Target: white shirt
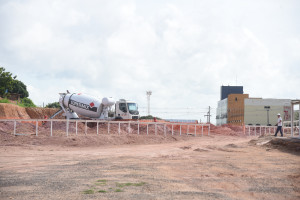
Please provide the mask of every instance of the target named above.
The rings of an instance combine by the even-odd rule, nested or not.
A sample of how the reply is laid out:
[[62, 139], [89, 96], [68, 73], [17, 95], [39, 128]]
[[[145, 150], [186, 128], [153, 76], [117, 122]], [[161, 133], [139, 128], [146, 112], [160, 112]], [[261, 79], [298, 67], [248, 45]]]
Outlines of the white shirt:
[[278, 119], [278, 126], [282, 126], [282, 118], [280, 116]]

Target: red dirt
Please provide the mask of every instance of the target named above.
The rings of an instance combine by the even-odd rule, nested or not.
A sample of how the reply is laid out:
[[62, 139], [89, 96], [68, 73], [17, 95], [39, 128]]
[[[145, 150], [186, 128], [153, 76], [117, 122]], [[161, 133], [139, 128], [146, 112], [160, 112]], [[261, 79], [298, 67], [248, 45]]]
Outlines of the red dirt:
[[[120, 124], [120, 131], [118, 124], [110, 124], [110, 133], [106, 123], [99, 123], [97, 136], [97, 126], [86, 127], [84, 123], [78, 122], [78, 130], [76, 135], [75, 122], [70, 123], [68, 136], [66, 136], [66, 122], [53, 122], [53, 137], [50, 136], [50, 122], [38, 126], [38, 136], [35, 135], [36, 128], [35, 124], [17, 122], [16, 136], [12, 134], [14, 126], [14, 122], [0, 122], [0, 199], [117, 199], [246, 199], [299, 199], [300, 195], [299, 157], [300, 143], [296, 141], [291, 141], [287, 138], [262, 137], [246, 136], [243, 132], [243, 127], [224, 126], [218, 127], [211, 125], [211, 134], [200, 137], [197, 127], [197, 137], [187, 134], [187, 125], [181, 127], [182, 133], [181, 137], [178, 124], [173, 126], [174, 135], [172, 135], [172, 125], [168, 122], [165, 136], [164, 131], [164, 125], [158, 125], [155, 133], [155, 125], [148, 125], [148, 136], [146, 125], [139, 125], [140, 135], [137, 134], [137, 125]], [[43, 119], [44, 114], [50, 115], [56, 111], [42, 108], [26, 109], [10, 104], [0, 104], [0, 118], [11, 119], [25, 119], [36, 118]], [[189, 128], [189, 133], [195, 133], [192, 124]], [[92, 189], [93, 194], [84, 194]], [[119, 187], [123, 184], [129, 186]]]
[[14, 104], [0, 103], [0, 119], [44, 119], [45, 114], [46, 115], [49, 117], [53, 115], [54, 113], [58, 111], [58, 109], [54, 108], [24, 108]]

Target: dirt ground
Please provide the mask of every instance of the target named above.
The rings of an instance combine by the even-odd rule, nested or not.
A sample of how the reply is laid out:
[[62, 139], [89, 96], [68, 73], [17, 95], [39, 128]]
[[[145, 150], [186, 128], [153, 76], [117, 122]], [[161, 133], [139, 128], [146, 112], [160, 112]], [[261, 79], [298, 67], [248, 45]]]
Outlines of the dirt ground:
[[[300, 140], [285, 137], [281, 138], [273, 138], [274, 131], [255, 129], [245, 132], [243, 127], [224, 126], [220, 127], [210, 125], [210, 135], [208, 135], [208, 127], [203, 128], [204, 132], [202, 136], [201, 126], [195, 130], [193, 125], [181, 126], [163, 122], [167, 125], [149, 125], [149, 135], [145, 134], [148, 130], [145, 124], [141, 126], [124, 124], [111, 124], [109, 134], [107, 123], [99, 123], [99, 135], [93, 123], [86, 127], [84, 123], [78, 123], [78, 132], [76, 136], [76, 122], [70, 123], [68, 137], [66, 133], [66, 122], [53, 122], [53, 136], [49, 136], [51, 132], [50, 122], [38, 122], [38, 135], [36, 135], [36, 122], [17, 121], [16, 126], [16, 135], [13, 135], [14, 122], [0, 122], [0, 199], [17, 199], [24, 200], [47, 199], [144, 199], [223, 199], [234, 200], [247, 199], [288, 199], [292, 200], [300, 199]], [[55, 113], [58, 109], [32, 108], [22, 108], [16, 105], [8, 104], [0, 104], [0, 119], [43, 119], [44, 115], [50, 116]]]
[[[0, 199], [121, 199], [273, 199], [300, 199], [300, 147], [298, 139], [276, 138], [270, 136], [254, 137], [213, 134], [209, 136], [198, 137], [188, 136], [174, 136], [148, 135], [134, 136], [124, 135], [114, 135], [114, 141], [123, 141], [110, 144], [92, 142], [90, 146], [80, 142], [82, 140], [102, 140], [106, 136], [87, 136], [55, 137], [51, 140], [73, 141], [72, 145], [63, 145], [66, 143], [44, 142], [51, 137], [33, 136], [13, 136], [1, 132], [0, 159]], [[31, 137], [36, 138], [34, 143], [29, 142]], [[148, 139], [152, 144], [142, 143]]]

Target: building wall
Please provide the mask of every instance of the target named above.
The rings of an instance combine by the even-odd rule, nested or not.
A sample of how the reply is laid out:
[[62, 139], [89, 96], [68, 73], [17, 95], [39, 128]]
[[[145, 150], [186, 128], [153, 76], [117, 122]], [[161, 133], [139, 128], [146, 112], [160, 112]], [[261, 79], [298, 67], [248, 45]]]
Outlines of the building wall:
[[244, 100], [245, 98], [249, 98], [249, 94], [232, 94], [228, 95], [228, 104], [227, 113], [228, 117], [227, 119], [227, 123], [233, 125], [243, 125], [244, 121]]
[[216, 125], [219, 126], [223, 124], [227, 124], [227, 106], [228, 102], [227, 98], [225, 99], [224, 99], [220, 101], [218, 101], [217, 113], [216, 118]]
[[267, 125], [268, 121], [268, 112], [265, 106], [269, 106], [270, 107], [269, 112], [269, 124], [274, 125], [277, 123], [277, 114], [280, 113], [283, 120], [284, 121], [288, 121], [290, 120], [291, 100], [289, 99], [255, 99], [249, 98], [244, 100], [244, 121], [246, 125], [249, 124], [254, 124]]

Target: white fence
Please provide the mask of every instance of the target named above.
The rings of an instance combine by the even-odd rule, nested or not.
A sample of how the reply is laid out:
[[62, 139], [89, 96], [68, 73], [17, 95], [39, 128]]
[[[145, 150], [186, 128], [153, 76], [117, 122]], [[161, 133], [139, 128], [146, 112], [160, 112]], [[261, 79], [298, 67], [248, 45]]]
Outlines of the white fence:
[[[136, 132], [139, 136], [139, 134], [143, 134], [150, 135], [150, 127], [151, 127], [155, 135], [163, 133], [166, 137], [167, 133], [174, 135], [182, 135], [182, 134], [198, 136], [199, 135], [203, 136], [205, 134], [210, 135], [210, 124], [169, 123], [159, 122], [153, 122], [131, 121], [114, 121], [92, 120], [78, 120], [56, 119], [0, 119], [0, 128], [8, 123], [13, 123], [13, 127], [9, 127], [12, 134], [17, 135], [27, 135], [23, 133], [18, 133], [18, 128], [27, 123], [31, 125], [30, 133], [31, 135], [34, 127], [35, 136], [39, 136], [39, 129], [43, 129], [43, 133], [48, 132], [46, 135], [54, 136], [58, 131], [60, 134], [63, 130], [66, 136], [73, 135], [78, 135], [82, 129], [82, 124], [84, 124], [84, 135], [88, 135], [88, 129], [89, 125], [92, 125], [92, 130], [96, 129], [96, 135], [105, 133], [109, 134], [112, 133], [116, 133], [116, 127], [112, 131], [112, 126], [117, 126], [117, 132], [120, 136], [121, 132], [121, 125], [123, 133], [125, 128], [127, 133]], [[60, 123], [66, 124], [64, 128], [61, 127], [57, 129], [55, 134], [54, 126], [55, 124]], [[106, 130], [104, 132], [104, 126]], [[130, 128], [134, 126], [134, 129]], [[79, 128], [80, 123], [81, 127]]]
[[[250, 125], [246, 125], [245, 128], [244, 133], [249, 135], [249, 136], [253, 135], [257, 136], [257, 135], [261, 136], [262, 135], [275, 135], [276, 129], [277, 131], [277, 126], [262, 126]], [[294, 131], [292, 135], [291, 131], [291, 127], [289, 127], [283, 126], [282, 129], [283, 134], [289, 136], [293, 136], [291, 137], [298, 135], [300, 138], [299, 133], [299, 126], [293, 126], [293, 129]], [[280, 136], [280, 132], [276, 135]]]

